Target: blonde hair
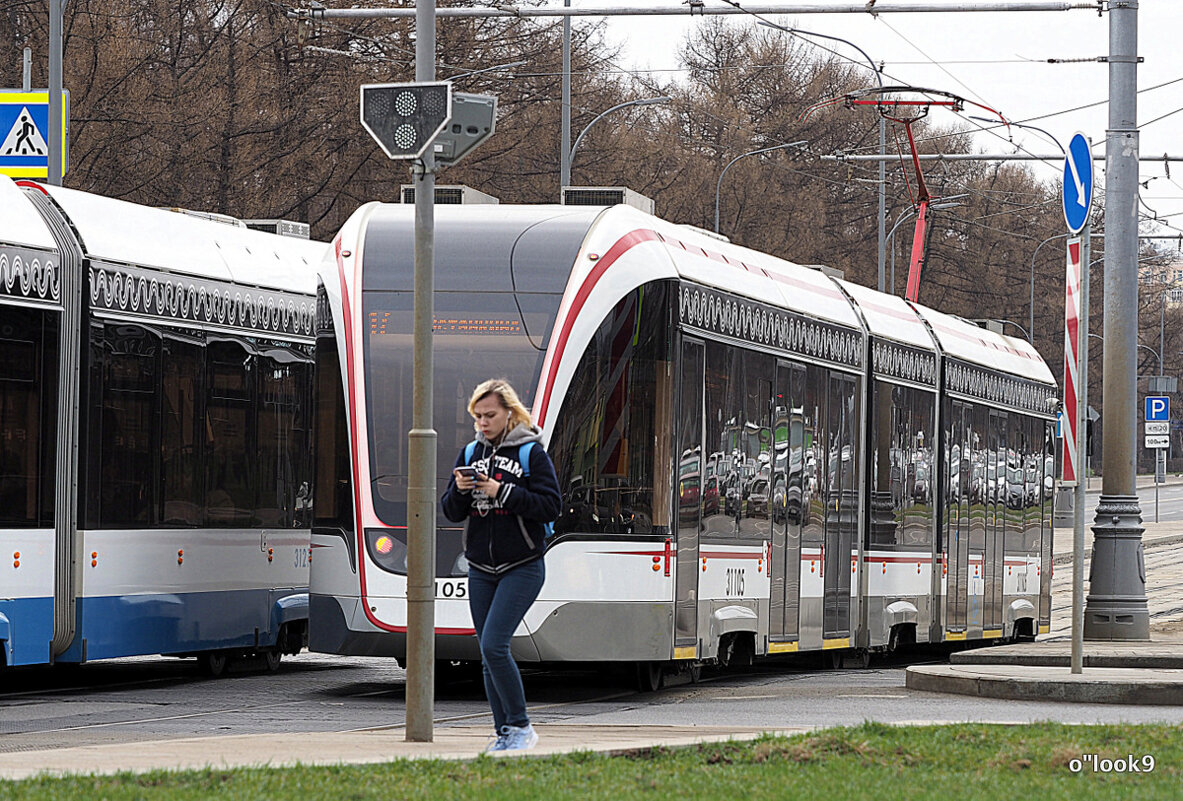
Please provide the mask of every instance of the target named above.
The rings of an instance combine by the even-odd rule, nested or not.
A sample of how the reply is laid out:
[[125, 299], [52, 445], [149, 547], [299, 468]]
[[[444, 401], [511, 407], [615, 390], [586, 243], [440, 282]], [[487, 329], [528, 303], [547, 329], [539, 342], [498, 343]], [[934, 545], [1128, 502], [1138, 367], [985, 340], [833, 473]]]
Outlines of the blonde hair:
[[[496, 395], [501, 405], [510, 412], [506, 430], [506, 434], [520, 424], [531, 426], [532, 420], [529, 412], [519, 398], [516, 392], [506, 379], [489, 379], [478, 385], [473, 392], [468, 403], [467, 409], [470, 414], [475, 416], [474, 406], [485, 397], [492, 395]], [[474, 423], [474, 429], [479, 433], [480, 429], [479, 424]]]

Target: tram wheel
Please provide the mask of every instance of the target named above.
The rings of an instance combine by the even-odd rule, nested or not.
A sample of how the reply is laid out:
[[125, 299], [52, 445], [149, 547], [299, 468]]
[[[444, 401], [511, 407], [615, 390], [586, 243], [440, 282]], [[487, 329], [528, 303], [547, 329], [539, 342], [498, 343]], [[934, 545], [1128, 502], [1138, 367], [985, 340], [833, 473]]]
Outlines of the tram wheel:
[[873, 659], [873, 655], [870, 649], [860, 649], [859, 655], [863, 669], [869, 668]]
[[826, 669], [837, 670], [843, 668], [844, 655], [841, 649], [827, 650], [822, 652], [822, 659], [823, 665]]
[[265, 650], [263, 654], [267, 671], [272, 672], [278, 671], [282, 660], [282, 653], [278, 648]]
[[209, 676], [214, 677], [220, 677], [225, 673], [228, 662], [228, 658], [226, 653], [222, 651], [211, 651], [203, 654], [199, 659], [199, 663], [204, 673]]
[[635, 676], [637, 689], [642, 692], [656, 692], [664, 686], [664, 667], [660, 662], [637, 662]]

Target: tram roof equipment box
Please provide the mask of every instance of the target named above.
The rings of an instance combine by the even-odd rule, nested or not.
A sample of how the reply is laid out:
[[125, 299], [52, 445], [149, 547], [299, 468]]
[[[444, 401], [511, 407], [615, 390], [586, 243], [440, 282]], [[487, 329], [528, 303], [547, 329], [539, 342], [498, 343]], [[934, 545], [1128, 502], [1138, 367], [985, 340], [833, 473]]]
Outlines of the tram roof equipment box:
[[[444, 205], [499, 204], [499, 199], [495, 197], [479, 191], [465, 185], [436, 185], [435, 190], [435, 205]], [[413, 204], [415, 200], [415, 187], [411, 185], [401, 185], [401, 202], [405, 204]]]
[[649, 214], [654, 214], [654, 200], [625, 187], [601, 187], [567, 186], [562, 188], [562, 205], [597, 206], [611, 206], [621, 204], [631, 206]]
[[306, 239], [310, 239], [310, 227], [309, 223], [278, 219], [247, 219], [243, 221], [247, 228], [280, 235]]

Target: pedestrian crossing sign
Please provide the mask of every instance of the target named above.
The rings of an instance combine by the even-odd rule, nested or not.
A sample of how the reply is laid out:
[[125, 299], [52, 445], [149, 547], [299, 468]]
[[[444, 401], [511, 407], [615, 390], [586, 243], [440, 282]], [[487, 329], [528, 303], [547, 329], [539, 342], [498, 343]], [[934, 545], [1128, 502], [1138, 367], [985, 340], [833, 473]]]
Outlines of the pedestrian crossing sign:
[[[0, 89], [0, 173], [15, 178], [47, 178], [49, 161], [49, 99], [47, 90], [23, 91]], [[69, 93], [63, 90], [62, 117], [62, 175], [66, 173], [68, 165], [68, 141]]]

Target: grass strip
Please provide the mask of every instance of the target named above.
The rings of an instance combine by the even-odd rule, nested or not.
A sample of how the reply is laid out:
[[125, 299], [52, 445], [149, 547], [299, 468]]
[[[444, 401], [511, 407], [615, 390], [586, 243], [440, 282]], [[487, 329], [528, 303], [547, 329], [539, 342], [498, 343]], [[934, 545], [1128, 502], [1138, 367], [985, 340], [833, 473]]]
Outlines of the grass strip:
[[46, 777], [0, 783], [0, 800], [183, 801], [216, 797], [228, 801], [366, 801], [503, 799], [507, 801], [594, 799], [625, 801], [632, 799], [793, 799], [797, 801], [867, 798], [879, 801], [948, 801], [977, 798], [1030, 798], [1071, 801], [1180, 799], [1183, 740], [1177, 727], [1165, 725], [1069, 726], [1063, 724], [902, 726], [867, 723], [861, 726], [828, 729], [793, 737], [772, 737], [675, 749], [653, 748], [612, 757], [588, 752], [532, 758], [477, 758], [471, 761], [405, 760], [358, 766], [227, 769], [58, 778]]

